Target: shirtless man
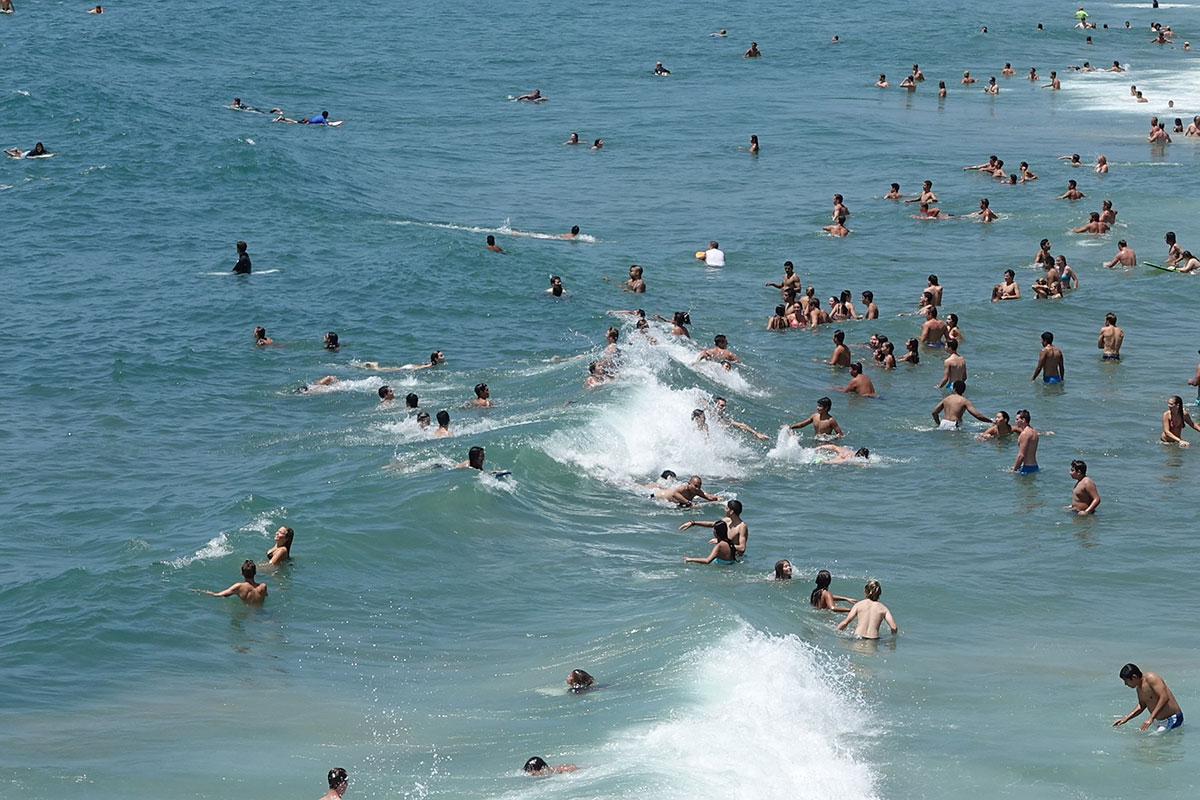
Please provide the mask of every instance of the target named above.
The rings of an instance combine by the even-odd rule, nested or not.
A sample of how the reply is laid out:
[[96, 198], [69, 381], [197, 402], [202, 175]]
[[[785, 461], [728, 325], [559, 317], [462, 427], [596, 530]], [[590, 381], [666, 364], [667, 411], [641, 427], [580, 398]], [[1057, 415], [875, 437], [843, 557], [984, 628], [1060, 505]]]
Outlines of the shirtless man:
[[801, 280], [794, 272], [794, 264], [790, 261], [784, 262], [784, 275], [780, 283], [766, 282], [764, 286], [779, 288], [784, 295], [789, 288], [798, 293], [803, 290], [803, 284]]
[[940, 283], [938, 276], [934, 274], [927, 275], [927, 287], [923, 291], [928, 292], [931, 296], [933, 306], [942, 306], [942, 301], [944, 288]]
[[429, 361], [418, 364], [407, 364], [399, 366], [382, 366], [378, 361], [366, 361], [361, 363], [362, 368], [377, 371], [409, 371], [426, 369], [438, 366], [445, 363], [445, 356], [443, 351], [432, 351]]
[[875, 84], [876, 87], [883, 88], [890, 88], [891, 84], [886, 79], [886, 74], [880, 74], [878, 79]]
[[822, 230], [828, 233], [832, 236], [839, 237], [847, 237], [851, 231], [844, 224], [846, 220], [845, 216], [840, 216], [835, 219], [834, 223], [822, 227]]
[[1103, 350], [1102, 359], [1106, 361], [1120, 361], [1120, 350], [1123, 340], [1123, 330], [1116, 325], [1116, 315], [1110, 311], [1105, 317], [1105, 325], [1100, 329], [1096, 347]]
[[1036, 82], [1040, 80], [1040, 76], [1038, 75], [1035, 67], [1030, 67], [1028, 78], [1031, 82]]
[[490, 251], [504, 253], [503, 249], [496, 243], [495, 236], [490, 233], [486, 238], [486, 249]]
[[1118, 212], [1114, 209], [1111, 200], [1106, 199], [1102, 201], [1102, 208], [1100, 212], [1100, 221], [1110, 226], [1115, 223], [1116, 217]]
[[732, 363], [739, 362], [739, 358], [728, 348], [728, 344], [727, 337], [723, 334], [719, 334], [714, 337], [714, 346], [703, 350], [699, 354], [696, 359], [697, 362], [703, 360], [710, 360], [727, 363]]
[[945, 343], [948, 355], [944, 362], [944, 371], [941, 381], [935, 386], [940, 389], [948, 384], [952, 385], [956, 382], [965, 382], [967, 375], [965, 358], [958, 354], [958, 341], [950, 339]]
[[1159, 125], [1151, 130], [1148, 137], [1148, 142], [1153, 143], [1163, 144], [1172, 142], [1170, 135], [1165, 129], [1164, 125], [1160, 123]]
[[1104, 263], [1104, 266], [1111, 268], [1119, 264], [1120, 265], [1126, 267], [1136, 266], [1137, 262], [1137, 257], [1135, 252], [1128, 246], [1126, 241], [1122, 239], [1118, 243], [1118, 250], [1114, 257], [1109, 261]]
[[966, 85], [972, 84], [976, 82], [976, 79], [970, 75], [969, 71], [964, 71], [963, 76], [960, 83]]
[[[960, 428], [964, 413], [968, 413], [977, 419], [984, 422], [992, 422], [992, 420], [978, 412], [973, 405], [964, 395], [966, 385], [964, 381], [958, 380], [952, 384], [953, 392], [942, 399], [932, 411], [933, 419], [939, 430], [956, 430]], [[941, 419], [940, 415], [944, 413], [945, 417]]]
[[1039, 468], [1036, 459], [1036, 455], [1039, 438], [1039, 433], [1032, 427], [1030, 414], [1028, 410], [1021, 409], [1016, 415], [1018, 435], [1018, 452], [1011, 471], [1026, 474], [1037, 472]]
[[255, 581], [256, 565], [252, 560], [246, 560], [242, 563], [241, 570], [243, 581], [235, 583], [225, 590], [216, 593], [210, 590], [204, 590], [205, 594], [216, 597], [228, 597], [236, 594], [245, 604], [261, 604], [267, 596], [267, 588], [265, 584]]
[[629, 269], [629, 279], [622, 284], [622, 290], [635, 293], [645, 293], [646, 289], [646, 284], [643, 278], [643, 268], [638, 265], [632, 265]]
[[[733, 543], [735, 552], [739, 557], [745, 554], [748, 537], [748, 526], [740, 516], [742, 509], [742, 503], [734, 498], [726, 503], [726, 515], [723, 520], [727, 526], [727, 537]], [[696, 520], [685, 522], [679, 526], [678, 530], [686, 530], [694, 526], [712, 528], [717, 521], [705, 521]], [[713, 539], [710, 543], [715, 544], [717, 540]]]
[[904, 203], [937, 203], [938, 199], [932, 190], [932, 182], [927, 180], [922, 183], [922, 190], [920, 194], [915, 197], [905, 200]]
[[721, 397], [715, 397], [714, 402], [716, 409], [716, 423], [722, 427], [732, 427], [745, 432], [749, 433], [762, 440], [769, 440], [768, 436], [754, 429], [747, 424], [734, 419], [727, 414], [727, 402], [725, 398]]
[[438, 426], [433, 435], [436, 438], [441, 438], [453, 435], [449, 427], [450, 421], [450, 416], [447, 410], [437, 411], [436, 418]]
[[1042, 88], [1048, 88], [1054, 90], [1061, 90], [1061, 84], [1057, 76], [1056, 71], [1050, 71], [1050, 83], [1044, 84]]
[[469, 404], [478, 407], [491, 407], [492, 403], [490, 399], [490, 388], [484, 383], [479, 383], [474, 388], [475, 398]]
[[1010, 76], [1015, 74], [1015, 70], [1011, 66], [1011, 62], [1005, 62], [1004, 68], [1001, 70], [1001, 74], [1006, 76]]
[[1089, 216], [1089, 221], [1082, 226], [1072, 229], [1073, 233], [1103, 234], [1108, 231], [1109, 226], [1101, 220], [1099, 212], [1091, 212]]
[[1058, 196], [1056, 199], [1078, 200], [1087, 196], [1077, 189], [1077, 181], [1073, 179], [1069, 180], [1067, 189], [1063, 194]]
[[658, 490], [651, 494], [652, 498], [664, 500], [675, 504], [682, 509], [692, 506], [698, 498], [709, 501], [717, 502], [723, 499], [718, 496], [710, 494], [702, 490], [702, 479], [698, 476], [692, 476], [687, 483], [670, 488]]
[[841, 367], [846, 367], [850, 366], [851, 353], [849, 347], [844, 344], [844, 332], [841, 330], [836, 330], [833, 334], [833, 339], [835, 346], [830, 358], [826, 363], [830, 365]]
[[864, 587], [864, 599], [856, 603], [850, 610], [845, 619], [835, 627], [840, 631], [846, 629], [852, 620], [859, 619], [854, 634], [861, 639], [879, 639], [880, 624], [885, 620], [893, 635], [898, 634], [898, 627], [889, 609], [878, 600], [881, 595], [881, 584], [876, 580], [869, 580]]
[[900, 185], [897, 183], [891, 183], [889, 190], [881, 199], [898, 200], [904, 198], [906, 195], [900, 192]]
[[576, 225], [577, 226], [573, 226], [569, 232], [561, 235], [561, 238], [566, 239], [574, 239], [580, 235], [580, 227]]
[[941, 346], [948, 330], [945, 323], [937, 318], [937, 306], [930, 306], [925, 309], [926, 320], [922, 327], [919, 341], [928, 346]]
[[1081, 460], [1075, 460], [1071, 462], [1069, 473], [1076, 482], [1072, 495], [1072, 504], [1066, 508], [1076, 511], [1081, 516], [1093, 514], [1101, 501], [1101, 497], [1093, 480], [1087, 476], [1087, 464]]
[[850, 215], [850, 210], [843, 204], [843, 196], [840, 194], [834, 194], [832, 201], [833, 202], [831, 219], [837, 221], [839, 217], [846, 218]]
[[873, 299], [873, 291], [862, 291], [861, 298], [865, 307], [864, 314], [864, 318], [870, 320], [878, 319], [879, 315], [879, 310]]
[[863, 372], [863, 366], [861, 362], [856, 362], [849, 365], [851, 379], [846, 386], [837, 390], [847, 393], [854, 393], [864, 397], [878, 397], [872, 382]]
[[273, 345], [274, 344], [273, 340], [268, 337], [266, 333], [265, 328], [261, 326], [254, 327], [253, 333], [256, 345], [261, 347]]
[[543, 97], [540, 92], [540, 89], [536, 89], [531, 93], [522, 95], [515, 98], [516, 101], [538, 103], [548, 101], [549, 98]]
[[922, 82], [926, 79], [923, 73], [919, 68], [919, 64], [913, 64], [912, 69], [911, 77], [917, 82]]
[[998, 219], [998, 215], [994, 211], [990, 209], [990, 204], [988, 198], [982, 198], [979, 202], [979, 210], [966, 215], [966, 217], [977, 217], [982, 222], [990, 222]]
[[757, 58], [762, 56], [762, 54], [758, 47], [756, 42], [751, 42], [751, 45], [743, 55], [743, 58]]
[[991, 299], [992, 302], [1020, 299], [1020, 290], [1018, 285], [1015, 280], [1015, 272], [1010, 269], [1004, 271], [1004, 279], [1002, 283], [994, 286]]
[[829, 397], [822, 397], [817, 402], [817, 411], [805, 420], [789, 425], [789, 429], [797, 430], [812, 424], [815, 435], [831, 435], [842, 436], [843, 432], [835, 419], [829, 413], [833, 403]]
[[976, 438], [982, 440], [992, 438], [1002, 439], [1010, 435], [1015, 431], [1009, 423], [1010, 418], [1006, 411], [1000, 410], [993, 419], [993, 424]]
[[329, 791], [317, 800], [340, 800], [346, 791], [348, 786], [348, 773], [343, 767], [336, 767], [329, 770], [327, 777], [327, 781], [329, 786]]
[[1184, 721], [1184, 715], [1173, 693], [1158, 674], [1151, 672], [1143, 674], [1136, 665], [1128, 663], [1120, 671], [1119, 676], [1126, 686], [1136, 690], [1138, 701], [1133, 710], [1113, 723], [1113, 727], [1119, 726], [1138, 716], [1145, 710], [1150, 710], [1150, 718], [1139, 727], [1144, 732], [1158, 722], [1156, 732], [1163, 732], [1181, 726]]
[[1034, 382], [1041, 373], [1044, 383], [1049, 384], [1062, 383], [1065, 376], [1065, 366], [1062, 351], [1057, 347], [1053, 345], [1054, 336], [1052, 332], [1046, 331], [1041, 334], [1042, 347], [1035, 371], [1030, 379]]

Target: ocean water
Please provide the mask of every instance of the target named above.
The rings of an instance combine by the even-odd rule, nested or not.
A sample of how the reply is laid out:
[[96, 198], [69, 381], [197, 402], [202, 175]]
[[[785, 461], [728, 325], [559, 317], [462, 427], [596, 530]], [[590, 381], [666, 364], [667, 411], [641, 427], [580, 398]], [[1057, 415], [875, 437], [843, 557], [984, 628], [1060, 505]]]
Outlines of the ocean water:
[[[1197, 139], [1149, 146], [1147, 118], [1200, 114], [1200, 52], [1149, 44], [1154, 19], [1200, 41], [1200, 11], [1191, 3], [1088, 4], [1098, 31], [1072, 29], [1074, 4], [756, 4], [476, 4], [115, 3], [97, 17], [82, 4], [20, 0], [0, 21], [2, 146], [46, 144], [54, 158], [0, 162], [6, 354], [0, 391], [4, 526], [0, 587], [0, 798], [317, 797], [331, 765], [348, 768], [352, 798], [1104, 798], [1185, 795], [1199, 783], [1189, 728], [1157, 738], [1109, 725], [1135, 703], [1116, 673], [1129, 660], [1163, 675], [1189, 714], [1200, 691], [1195, 604], [1198, 455], [1157, 442], [1167, 397], [1194, 397], [1197, 277], [1101, 266], [1124, 237], [1144, 260], [1165, 258], [1164, 230], [1197, 248]], [[1013, 477], [1014, 445], [932, 430], [940, 354], [887, 374], [870, 368], [879, 399], [834, 394], [848, 376], [826, 366], [833, 328], [766, 332], [784, 259], [822, 296], [872, 289], [882, 319], [841, 324], [857, 355], [874, 331], [899, 343], [920, 329], [913, 311], [928, 274], [936, 272], [965, 335], [969, 396], [984, 414], [1028, 408], [1043, 436], [1038, 476]], [[661, 469], [704, 476], [706, 490], [740, 499], [751, 532], [747, 559], [730, 569], [682, 564], [708, 551], [704, 529], [678, 532], [680, 522], [719, 517], [717, 505], [677, 511], [645, 497]], [[825, 567], [844, 596], [876, 577], [902, 631], [875, 644], [851, 639], [807, 604], [813, 574]], [[259, 571], [271, 593], [259, 609], [190, 592], [227, 587], [282, 523], [296, 528], [293, 563]], [[848, 446], [872, 449], [868, 464], [817, 464], [814, 440], [781, 432], [830, 394]], [[946, 212], [967, 213], [986, 195], [1002, 220], [923, 222], [881, 196], [893, 180], [910, 192], [930, 178]], [[1032, 257], [1044, 236], [1073, 264], [1082, 285], [1060, 302], [1031, 300]], [[432, 440], [401, 407], [376, 403], [383, 383], [452, 415], [453, 438]], [[582, 382], [610, 324], [623, 330], [621, 379], [590, 392]], [[1070, 516], [1069, 461], [1084, 458], [1104, 498], [1095, 518]], [[959, 169], [993, 154], [1030, 164], [1039, 181], [1011, 187]], [[768, 441], [716, 426], [701, 436], [689, 416], [719, 395]], [[691, 342], [656, 321], [650, 342], [612, 310], [691, 311]], [[1030, 382], [1043, 329], [1053, 331], [1067, 358], [1062, 387]], [[340, 129], [285, 125], [224, 108], [233, 97], [298, 118], [328, 109]], [[1127, 333], [1122, 364], [1101, 363], [1094, 336], [1111, 309]], [[693, 362], [715, 333], [725, 333], [744, 363], [732, 373]], [[1112, 235], [1068, 233], [1108, 197], [1120, 213]], [[573, 774], [531, 781], [519, 769], [532, 754], [581, 767]], [[821, 234], [836, 191], [853, 211], [846, 240]], [[929, 79], [914, 94], [872, 86], [881, 71], [896, 85], [917, 61]], [[479, 444], [504, 478], [449, 468]], [[448, 356], [440, 369], [376, 373], [361, 365], [420, 363], [436, 348]], [[992, 305], [989, 291], [1012, 267], [1026, 298]], [[570, 696], [562, 681], [575, 666], [597, 675], [598, 690]], [[1056, 160], [1071, 152], [1111, 162], [1105, 177]], [[706, 270], [691, 254], [719, 239], [728, 266]], [[237, 239], [248, 241], [255, 274], [230, 276]], [[1024, 81], [1029, 66], [1060, 72], [1060, 93]], [[631, 263], [645, 266], [645, 296], [618, 290]], [[493, 409], [465, 408], [477, 382], [492, 387]], [[1128, 65], [1124, 74], [1070, 72], [1083, 62]], [[766, 580], [777, 558], [792, 559], [795, 581]], [[507, 100], [537, 87], [551, 100], [536, 107]], [[324, 392], [295, 391], [326, 374], [341, 380]], [[562, 275], [567, 297], [546, 297], [549, 274]], [[559, 146], [573, 130], [603, 150]], [[253, 326], [264, 325], [278, 346], [255, 348]], [[1055, 201], [1071, 177], [1088, 198]], [[321, 349], [328, 330], [340, 333], [341, 352]], [[1003, 89], [993, 98], [979, 88], [994, 73]], [[740, 58], [752, 40], [765, 57]], [[482, 248], [492, 232], [506, 253]]]

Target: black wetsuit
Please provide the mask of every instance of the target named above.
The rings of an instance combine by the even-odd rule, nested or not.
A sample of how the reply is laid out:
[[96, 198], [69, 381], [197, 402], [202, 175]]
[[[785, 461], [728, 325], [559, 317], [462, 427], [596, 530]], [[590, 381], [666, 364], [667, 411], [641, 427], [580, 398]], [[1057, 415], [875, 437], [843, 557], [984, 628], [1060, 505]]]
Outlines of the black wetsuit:
[[233, 269], [234, 274], [251, 274], [251, 261], [247, 253], [242, 252], [239, 256], [237, 263]]

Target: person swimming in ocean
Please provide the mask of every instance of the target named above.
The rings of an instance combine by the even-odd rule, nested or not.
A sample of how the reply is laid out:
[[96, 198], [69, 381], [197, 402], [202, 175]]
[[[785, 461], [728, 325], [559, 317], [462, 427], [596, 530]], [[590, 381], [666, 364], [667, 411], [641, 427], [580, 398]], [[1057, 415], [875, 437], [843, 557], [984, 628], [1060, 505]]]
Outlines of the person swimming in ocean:
[[495, 235], [489, 234], [486, 238], [486, 249], [493, 252], [504, 253], [503, 249], [496, 243]]
[[864, 462], [870, 458], [870, 450], [864, 446], [855, 450], [849, 447], [832, 444], [820, 444], [815, 449], [817, 453], [812, 463], [817, 464], [825, 464], [844, 463], [852, 461]]
[[864, 587], [864, 599], [857, 602], [849, 611], [845, 619], [836, 626], [836, 631], [844, 630], [854, 619], [859, 620], [854, 634], [860, 639], [879, 639], [879, 629], [882, 622], [886, 622], [893, 635], [898, 634], [898, 627], [888, 607], [879, 601], [882, 589], [878, 580], [869, 580]]
[[522, 95], [514, 98], [515, 101], [522, 102], [539, 103], [548, 101], [549, 98], [543, 97], [540, 92], [540, 89], [536, 89], [531, 93]]
[[253, 331], [256, 346], [269, 346], [274, 344], [273, 340], [268, 337], [265, 328], [262, 326], [256, 326]]
[[217, 592], [209, 590], [203, 590], [204, 594], [216, 597], [226, 597], [237, 595], [245, 604], [260, 604], [265, 601], [267, 594], [267, 585], [255, 580], [257, 568], [253, 560], [246, 560], [242, 563], [241, 570], [243, 580], [235, 583], [223, 591]]
[[[735, 499], [729, 499], [726, 504], [726, 516], [720, 520], [712, 521], [691, 520], [680, 525], [678, 530], [683, 531], [695, 526], [715, 529], [718, 522], [726, 525], [727, 538], [733, 543], [735, 552], [738, 557], [744, 556], [748, 539], [748, 526], [740, 516], [742, 509], [742, 503]], [[715, 539], [709, 542], [715, 544], [717, 540]]]
[[1031, 416], [1028, 410], [1022, 409], [1016, 413], [1016, 427], [1019, 432], [1018, 439], [1018, 452], [1011, 471], [1022, 474], [1036, 473], [1040, 469], [1036, 459], [1037, 448], [1040, 436], [1038, 432], [1031, 424]]
[[1041, 334], [1042, 347], [1035, 371], [1031, 377], [1031, 381], [1036, 380], [1040, 373], [1043, 377], [1044, 384], [1061, 384], [1065, 376], [1065, 366], [1062, 351], [1057, 347], [1053, 345], [1054, 337], [1052, 332], [1046, 331]]
[[527, 775], [533, 777], [544, 777], [549, 775], [573, 772], [578, 770], [577, 766], [570, 764], [549, 765], [542, 757], [530, 757], [523, 767], [523, 772]]
[[820, 570], [816, 575], [814, 588], [810, 595], [810, 604], [815, 608], [844, 613], [851, 612], [851, 607], [838, 607], [836, 602], [847, 602], [852, 604], [856, 602], [853, 598], [835, 595], [830, 591], [831, 579], [831, 573], [827, 570]]
[[269, 565], [277, 565], [290, 559], [290, 552], [294, 537], [294, 530], [288, 526], [280, 526], [274, 534], [274, 545], [266, 551]]
[[562, 297], [566, 292], [563, 286], [561, 277], [556, 275], [550, 275], [550, 285], [548, 289], [544, 290], [544, 293], [549, 294], [555, 297]]
[[561, 238], [566, 239], [574, 239], [580, 235], [580, 227], [577, 225], [573, 226], [569, 232], [561, 235]]
[[348, 774], [345, 768], [339, 767], [334, 767], [328, 771], [327, 780], [329, 791], [317, 800], [339, 800], [345, 793], [348, 787]]
[[738, 562], [733, 542], [727, 536], [728, 527], [724, 521], [718, 521], [713, 524], [714, 539], [716, 543], [707, 558], [689, 557], [684, 557], [684, 563], [690, 563], [711, 564], [715, 562], [722, 565], [732, 565]]
[[[456, 464], [455, 467], [460, 468], [469, 468], [482, 471], [485, 460], [485, 448], [478, 446], [474, 446], [469, 449], [467, 460]], [[441, 414], [445, 412], [439, 412], [439, 424], [441, 421]]]
[[1174, 443], [1187, 448], [1189, 444], [1182, 436], [1185, 426], [1200, 431], [1200, 426], [1198, 426], [1184, 406], [1181, 396], [1171, 396], [1168, 401], [1168, 407], [1162, 416], [1162, 431], [1160, 439], [1163, 443]]
[[[956, 430], [960, 428], [963, 415], [967, 412], [977, 419], [986, 423], [991, 423], [991, 419], [978, 412], [970, 401], [964, 395], [966, 387], [965, 381], [957, 380], [952, 383], [952, 393], [944, 397], [935, 407], [931, 413], [935, 423], [939, 430]], [[941, 414], [946, 415], [942, 419]]]
[[714, 342], [713, 346], [705, 349], [700, 352], [696, 358], [694, 363], [704, 360], [709, 360], [718, 362], [733, 363], [739, 362], [740, 359], [729, 349], [727, 337], [723, 334], [717, 334], [714, 338]]
[[993, 419], [993, 424], [982, 433], [977, 436], [977, 439], [982, 440], [994, 438], [997, 439], [1002, 439], [1014, 433], [1014, 429], [1010, 424], [1010, 417], [1006, 411], [999, 410]]
[[566, 683], [570, 692], [578, 694], [583, 692], [590, 688], [595, 682], [595, 678], [583, 669], [573, 669], [566, 679]]
[[335, 352], [340, 350], [340, 346], [338, 334], [332, 331], [328, 331], [323, 337], [323, 348], [326, 350]]
[[231, 109], [251, 112], [262, 113], [262, 110], [243, 103], [240, 97], [235, 97], [229, 107]]
[[710, 494], [702, 489], [702, 477], [693, 475], [687, 483], [657, 490], [651, 493], [650, 497], [672, 503], [681, 509], [690, 507], [700, 500], [704, 500], [712, 502], [719, 502], [723, 499], [719, 496]]
[[789, 560], [785, 559], [781, 559], [774, 564], [774, 571], [773, 580], [779, 581], [792, 579], [793, 575], [793, 569]]
[[428, 362], [417, 364], [407, 364], [399, 366], [381, 366], [380, 362], [374, 361], [369, 361], [361, 362], [361, 368], [377, 371], [409, 371], [426, 369], [438, 366], [444, 364], [446, 359], [443, 351], [438, 350], [432, 352]]
[[663, 65], [663, 61], [657, 61], [653, 71], [653, 75], [662, 76], [669, 75], [671, 74], [670, 70], [666, 69]]
[[235, 274], [251, 274], [252, 268], [251, 261], [247, 251], [247, 243], [244, 241], [238, 241], [235, 246], [238, 254], [237, 262], [231, 271]]

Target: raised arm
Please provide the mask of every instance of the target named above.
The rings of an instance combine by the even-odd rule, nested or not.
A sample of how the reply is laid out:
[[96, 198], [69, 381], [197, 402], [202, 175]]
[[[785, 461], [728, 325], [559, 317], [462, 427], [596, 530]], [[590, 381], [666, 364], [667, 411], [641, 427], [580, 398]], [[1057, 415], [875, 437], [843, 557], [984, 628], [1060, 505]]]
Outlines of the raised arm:
[[205, 590], [206, 594], [216, 597], [228, 597], [237, 593], [237, 590], [240, 585], [240, 582], [232, 585], [228, 588], [220, 592], [214, 592], [209, 590]]
[[694, 526], [713, 528], [715, 524], [715, 521], [709, 521], [695, 520], [693, 521], [688, 521], [682, 524], [678, 528], [678, 530], [682, 531]]

